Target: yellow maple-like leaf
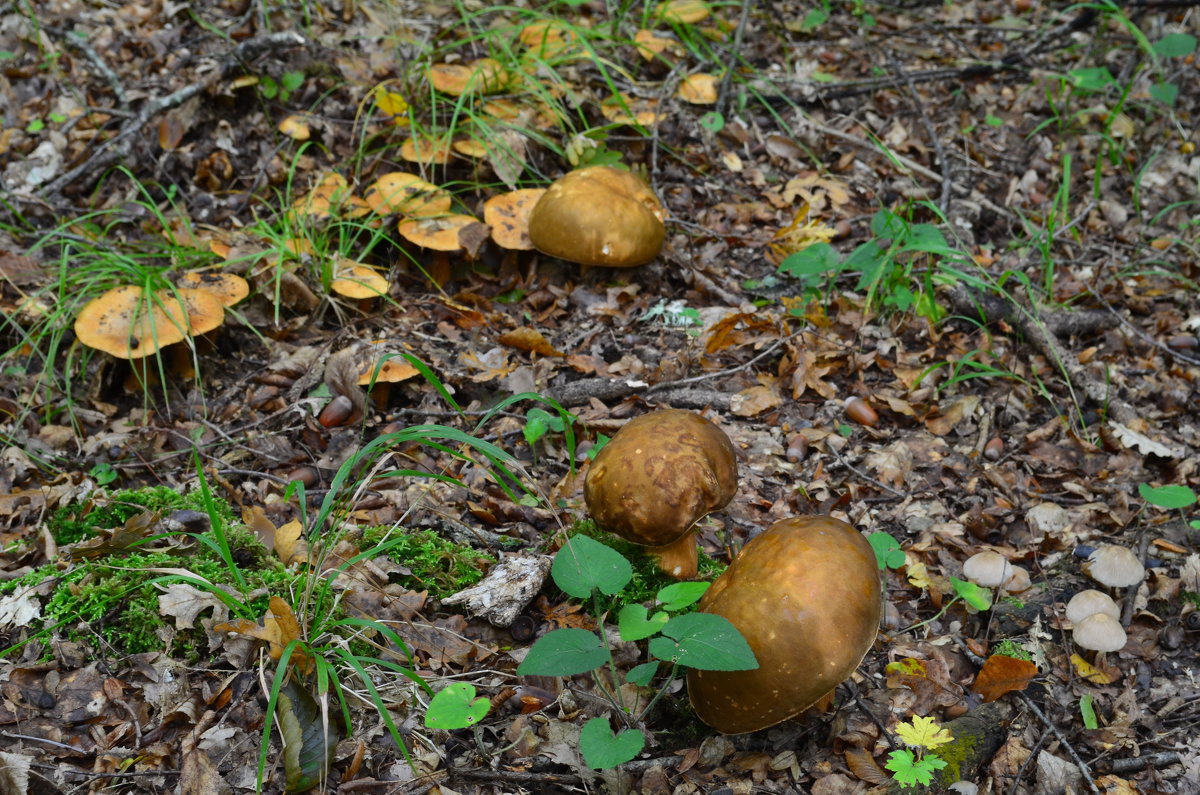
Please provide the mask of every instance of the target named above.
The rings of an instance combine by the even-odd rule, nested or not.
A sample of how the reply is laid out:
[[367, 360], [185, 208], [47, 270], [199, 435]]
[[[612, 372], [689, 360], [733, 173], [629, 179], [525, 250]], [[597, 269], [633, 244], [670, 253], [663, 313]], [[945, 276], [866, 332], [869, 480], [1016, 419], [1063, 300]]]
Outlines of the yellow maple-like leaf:
[[898, 724], [896, 728], [896, 734], [909, 746], [933, 749], [952, 742], [953, 738], [949, 731], [939, 726], [933, 718], [927, 717], [914, 717], [911, 722]]
[[931, 588], [933, 584], [931, 580], [925, 563], [921, 562], [916, 556], [906, 552], [906, 572], [909, 583], [915, 587], [925, 590]]

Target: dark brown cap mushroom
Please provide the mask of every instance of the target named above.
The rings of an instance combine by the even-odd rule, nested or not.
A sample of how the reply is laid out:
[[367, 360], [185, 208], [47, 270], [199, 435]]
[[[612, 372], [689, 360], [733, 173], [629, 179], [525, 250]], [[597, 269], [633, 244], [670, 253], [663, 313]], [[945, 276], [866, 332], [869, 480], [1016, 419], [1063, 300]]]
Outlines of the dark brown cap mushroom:
[[632, 420], [622, 427], [596, 456], [585, 478], [584, 493], [589, 513], [600, 528], [638, 544], [650, 546], [664, 572], [681, 580], [697, 575], [697, 547], [689, 531], [697, 520], [729, 503], [737, 489], [736, 457], [731, 441], [715, 424], [690, 411], [670, 409], [652, 412]]
[[688, 670], [688, 686], [691, 702], [700, 720], [727, 734], [757, 731], [799, 714], [820, 701], [855, 670], [874, 642], [881, 617], [881, 587], [876, 557], [869, 543], [854, 527], [834, 518], [817, 516], [780, 520], [752, 540], [702, 597], [698, 610], [726, 617], [746, 639], [758, 661], [760, 668], [743, 671]]
[[529, 236], [535, 248], [543, 253], [585, 265], [625, 268], [644, 264], [658, 255], [665, 237], [663, 208], [651, 189], [631, 172], [608, 166], [592, 166], [570, 172], [552, 184], [533, 208], [529, 222]]

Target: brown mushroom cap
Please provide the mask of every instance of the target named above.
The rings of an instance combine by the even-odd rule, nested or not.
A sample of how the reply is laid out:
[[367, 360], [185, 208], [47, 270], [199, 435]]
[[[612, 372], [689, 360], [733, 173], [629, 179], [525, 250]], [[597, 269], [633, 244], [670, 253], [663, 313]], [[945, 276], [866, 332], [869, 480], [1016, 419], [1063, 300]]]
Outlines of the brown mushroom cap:
[[1088, 558], [1086, 570], [1090, 577], [1105, 586], [1118, 588], [1131, 586], [1139, 583], [1144, 579], [1145, 571], [1141, 562], [1135, 554], [1127, 548], [1110, 544], [1098, 546]]
[[[695, 575], [696, 545], [689, 532], [693, 524], [705, 515], [726, 505], [737, 491], [736, 457], [732, 443], [716, 425], [691, 411], [669, 409], [652, 412], [627, 422], [595, 457], [585, 479], [584, 496], [590, 514], [600, 528], [638, 544], [663, 548], [654, 551], [666, 573], [684, 579]], [[671, 553], [677, 552], [685, 557], [680, 561]]]
[[151, 355], [163, 347], [183, 340], [192, 334], [200, 334], [218, 327], [223, 320], [224, 308], [217, 295], [198, 289], [158, 290], [152, 298], [147, 298], [140, 286], [125, 285], [112, 289], [85, 305], [77, 317], [74, 326], [77, 338], [85, 345], [108, 353], [119, 358], [136, 359]]
[[660, 252], [665, 236], [662, 206], [650, 188], [630, 172], [607, 166], [592, 166], [570, 172], [552, 184], [535, 206], [530, 216], [529, 233], [533, 245], [541, 252], [570, 261], [592, 266], [631, 267], [651, 261]]
[[726, 617], [745, 637], [759, 663], [758, 669], [743, 671], [688, 670], [688, 690], [694, 710], [704, 722], [726, 735], [757, 731], [795, 716], [817, 703], [855, 670], [875, 640], [881, 615], [881, 586], [875, 555], [869, 543], [854, 527], [830, 517], [802, 517], [778, 521], [751, 541], [699, 601], [699, 610]]
[[1084, 649], [1105, 652], [1117, 651], [1124, 647], [1127, 641], [1127, 635], [1119, 620], [1103, 612], [1099, 612], [1085, 618], [1075, 626], [1072, 635], [1073, 640], [1076, 645]]

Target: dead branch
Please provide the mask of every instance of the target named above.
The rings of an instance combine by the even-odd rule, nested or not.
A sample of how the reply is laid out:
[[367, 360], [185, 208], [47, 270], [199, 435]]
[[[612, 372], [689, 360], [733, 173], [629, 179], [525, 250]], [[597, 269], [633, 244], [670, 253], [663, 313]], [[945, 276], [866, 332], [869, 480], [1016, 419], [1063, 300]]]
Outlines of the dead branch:
[[211, 87], [240, 64], [252, 60], [265, 53], [284, 48], [306, 45], [308, 40], [294, 32], [279, 32], [249, 39], [240, 44], [222, 58], [219, 68], [207, 74], [198, 81], [170, 94], [151, 100], [138, 113], [123, 124], [117, 134], [97, 148], [86, 161], [47, 184], [40, 192], [40, 197], [51, 202], [57, 200], [62, 189], [72, 183], [90, 178], [96, 173], [122, 160], [129, 155], [134, 139], [158, 114], [180, 105]]

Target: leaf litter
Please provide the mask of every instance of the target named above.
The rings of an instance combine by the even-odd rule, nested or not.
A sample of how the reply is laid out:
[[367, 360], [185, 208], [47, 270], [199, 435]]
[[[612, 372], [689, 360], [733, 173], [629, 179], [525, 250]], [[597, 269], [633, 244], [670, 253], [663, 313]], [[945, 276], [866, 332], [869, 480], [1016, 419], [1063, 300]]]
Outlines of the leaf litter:
[[[160, 542], [156, 521], [131, 519], [60, 545], [48, 529], [52, 512], [71, 504], [103, 505], [110, 472], [122, 485], [196, 486], [196, 462], [273, 556], [297, 572], [330, 553], [325, 571], [350, 615], [382, 621], [413, 653], [422, 676], [470, 679], [485, 695], [538, 687], [549, 697], [506, 702], [484, 720], [480, 735], [421, 734], [417, 689], [386, 681], [389, 710], [413, 742], [410, 760], [360, 693], [355, 725], [332, 753], [331, 776], [443, 792], [579, 791], [597, 779], [578, 755], [578, 733], [605, 706], [587, 682], [513, 676], [523, 648], [550, 626], [584, 626], [585, 607], [538, 587], [466, 592], [466, 617], [451, 602], [401, 584], [404, 565], [356, 546], [325, 550], [285, 486], [304, 481], [309, 499], [322, 498], [335, 470], [380, 433], [431, 421], [469, 429], [499, 398], [534, 391], [558, 397], [577, 417], [575, 458], [556, 433], [529, 441], [523, 411], [512, 407], [491, 419], [487, 439], [513, 453], [554, 510], [515, 503], [478, 465], [420, 445], [400, 446], [386, 466], [396, 470], [456, 475], [467, 489], [393, 475], [348, 495], [345, 522], [423, 527], [503, 557], [546, 552], [560, 524], [581, 516], [579, 468], [589, 447], [628, 418], [659, 404], [710, 412], [726, 427], [745, 457], [735, 502], [698, 532], [707, 554], [730, 555], [773, 519], [832, 512], [867, 532], [889, 531], [904, 547], [904, 565], [886, 571], [887, 609], [878, 642], [831, 713], [769, 732], [729, 739], [700, 733], [679, 691], [650, 719], [651, 741], [642, 760], [602, 779], [612, 789], [837, 792], [888, 784], [881, 764], [902, 743], [901, 720], [932, 718], [941, 726], [981, 709], [976, 699], [1045, 716], [1004, 725], [996, 751], [963, 776], [1005, 791], [1076, 790], [1190, 792], [1200, 788], [1200, 759], [1188, 742], [1200, 702], [1190, 671], [1200, 610], [1193, 517], [1146, 504], [1137, 487], [1198, 484], [1195, 133], [1171, 122], [1188, 114], [1200, 79], [1185, 61], [1141, 60], [1134, 39], [1105, 30], [1087, 10], [1070, 16], [1022, 2], [897, 10], [830, 8], [816, 23], [809, 7], [752, 4], [732, 87], [765, 103], [721, 101], [723, 58], [739, 21], [728, 7], [706, 18], [629, 33], [624, 64], [644, 83], [613, 86], [593, 62], [549, 64], [562, 83], [513, 100], [519, 123], [488, 136], [482, 161], [453, 159], [444, 168], [400, 161], [408, 139], [421, 162], [443, 138], [410, 127], [435, 114], [394, 50], [419, 48], [423, 39], [408, 29], [439, 32], [456, 66], [479, 62], [454, 16], [432, 6], [399, 21], [385, 4], [329, 4], [302, 27], [280, 8], [129, 6], [128, 12], [64, 2], [39, 23], [11, 8], [0, 22], [12, 119], [1, 138], [5, 181], [21, 213], [2, 231], [0, 306], [17, 323], [32, 323], [71, 297], [52, 289], [62, 250], [35, 244], [58, 221], [102, 208], [117, 221], [104, 234], [140, 242], [165, 225], [134, 200], [140, 184], [198, 250], [247, 275], [259, 295], [201, 352], [199, 378], [163, 386], [166, 396], [123, 387], [127, 372], [92, 360], [78, 390], [28, 378], [59, 365], [39, 358], [7, 322], [6, 368], [0, 373], [0, 575], [19, 586], [0, 596], [0, 723], [11, 773], [62, 787], [97, 782], [124, 792], [253, 790], [265, 697], [259, 672], [302, 632], [287, 592], [264, 593], [254, 618], [232, 619], [212, 593], [183, 582], [156, 585], [154, 607], [177, 634], [201, 625], [195, 660], [115, 648], [103, 633], [116, 614], [30, 638], [57, 580], [21, 582], [42, 565], [106, 567], [144, 544], [177, 557], [162, 573], [188, 571], [193, 547]], [[410, 170], [438, 191], [453, 189], [454, 213], [487, 220], [485, 201], [510, 190], [539, 188], [564, 169], [535, 120], [549, 112], [561, 91], [597, 126], [625, 125], [562, 148], [566, 157], [614, 155], [644, 169], [677, 221], [658, 260], [630, 272], [586, 271], [530, 253], [519, 229], [522, 207], [504, 214], [505, 238], [480, 222], [466, 224], [438, 254], [400, 241], [400, 214], [367, 216], [368, 187], [385, 173]], [[1091, 586], [1081, 572], [1079, 546], [1121, 542], [1146, 559], [1149, 579], [1122, 595], [1129, 642], [1101, 660], [1072, 648], [1062, 606], [1075, 591]], [[369, 311], [328, 298], [315, 243], [349, 219], [372, 232], [342, 255], [388, 272], [386, 295]], [[462, 418], [426, 378], [408, 378], [377, 403], [328, 361], [341, 351], [391, 350], [413, 353], [466, 411]], [[1029, 569], [1033, 587], [980, 614], [958, 600], [951, 578], [983, 547]], [[894, 251], [883, 208], [909, 224], [940, 224], [960, 254], [950, 270], [928, 251]], [[1195, 33], [1195, 20], [1160, 10], [1137, 19], [1151, 43]], [[1104, 52], [1126, 66], [1130, 105], [1120, 108], [1105, 88]], [[962, 272], [999, 287], [1007, 305], [961, 300]], [[837, 268], [806, 273], [794, 258], [831, 246]], [[330, 427], [317, 420], [337, 394], [360, 413]], [[1090, 66], [1082, 67], [1055, 43], [1058, 32], [1080, 39]], [[878, 423], [847, 418], [846, 399], [869, 399]], [[266, 236], [258, 222], [277, 208], [296, 228]], [[935, 74], [955, 51], [975, 61], [948, 80]], [[380, 144], [362, 164], [354, 164], [362, 135]], [[567, 20], [595, 33], [595, 9]], [[68, 242], [98, 234], [83, 224], [67, 227]], [[687, 65], [678, 78], [649, 48]], [[437, 232], [448, 222], [408, 222], [407, 230]], [[388, 640], [375, 649], [385, 660], [406, 656]], [[128, 172], [100, 179], [118, 152]], [[1084, 698], [1097, 713], [1089, 726], [1079, 712]], [[267, 789], [279, 791], [284, 775], [269, 770]], [[157, 151], [127, 143], [147, 132]]]

